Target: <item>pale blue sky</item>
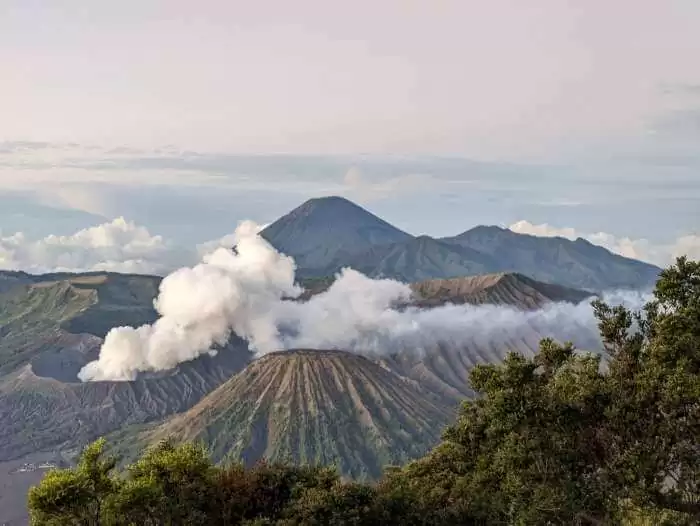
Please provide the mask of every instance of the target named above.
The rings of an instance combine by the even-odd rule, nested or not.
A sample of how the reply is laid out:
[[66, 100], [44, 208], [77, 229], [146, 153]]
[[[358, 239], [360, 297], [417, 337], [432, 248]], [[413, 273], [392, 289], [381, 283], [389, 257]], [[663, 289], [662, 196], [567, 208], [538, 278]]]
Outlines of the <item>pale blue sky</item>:
[[193, 243], [226, 234], [244, 217], [267, 223], [309, 197], [333, 193], [348, 196], [410, 232], [448, 236], [480, 223], [509, 225], [520, 220], [669, 244], [700, 229], [700, 3], [696, 0], [544, 0], [328, 2], [167, 1], [125, 0], [120, 2], [0, 0], [0, 235], [22, 231], [31, 237], [68, 233], [122, 215], [181, 244]]

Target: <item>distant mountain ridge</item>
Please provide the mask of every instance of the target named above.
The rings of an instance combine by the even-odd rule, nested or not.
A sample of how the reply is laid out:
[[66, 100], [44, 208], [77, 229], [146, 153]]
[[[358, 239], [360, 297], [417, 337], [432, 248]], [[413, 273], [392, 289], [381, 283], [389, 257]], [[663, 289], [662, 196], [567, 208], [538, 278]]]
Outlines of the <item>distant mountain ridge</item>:
[[477, 226], [457, 236], [441, 239], [446, 243], [475, 250], [492, 259], [494, 265], [504, 272], [519, 272], [537, 280], [580, 288], [595, 290], [622, 288], [643, 288], [653, 286], [661, 269], [647, 263], [617, 255], [602, 247], [593, 244], [581, 238], [572, 241], [561, 237], [542, 237], [517, 233], [507, 229], [495, 226]]
[[262, 235], [279, 250], [296, 258], [299, 275], [308, 279], [333, 275], [344, 267], [351, 267], [372, 277], [387, 277], [409, 282], [431, 279], [459, 277], [486, 273], [515, 272], [540, 281], [595, 291], [610, 289], [635, 289], [652, 287], [661, 269], [652, 265], [618, 255], [582, 239], [546, 238], [517, 233], [495, 226], [478, 226], [455, 236], [437, 239], [426, 236], [415, 237], [393, 226], [357, 205], [339, 196], [311, 199], [262, 230]]
[[467, 276], [491, 272], [493, 268], [491, 259], [478, 252], [467, 247], [459, 247], [428, 236], [420, 236], [401, 242], [373, 246], [365, 250], [357, 252], [346, 250], [340, 253], [322, 273], [332, 274], [347, 265], [371, 277], [386, 277], [408, 282], [412, 282], [429, 279]]

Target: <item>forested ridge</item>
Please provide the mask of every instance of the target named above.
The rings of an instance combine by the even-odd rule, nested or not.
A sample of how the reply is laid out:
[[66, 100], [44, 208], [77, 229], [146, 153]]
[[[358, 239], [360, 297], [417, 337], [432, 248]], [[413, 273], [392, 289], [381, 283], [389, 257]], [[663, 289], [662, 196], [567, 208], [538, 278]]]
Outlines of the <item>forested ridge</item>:
[[441, 443], [422, 458], [401, 467], [388, 467], [382, 479], [372, 485], [343, 480], [329, 468], [260, 463], [250, 469], [236, 464], [214, 465], [204, 447], [196, 444], [177, 445], [167, 440], [155, 445], [124, 470], [117, 469], [118, 461], [109, 455], [104, 439], [87, 446], [76, 468], [51, 471], [28, 495], [32, 523], [39, 525], [349, 525], [399, 524], [568, 525], [688, 525], [700, 522], [700, 264], [680, 257], [675, 264], [662, 272], [652, 300], [638, 313], [596, 301], [594, 306], [607, 356], [579, 352], [571, 345], [544, 339], [535, 358], [510, 353], [502, 364], [477, 366], [470, 374], [471, 385], [481, 396], [463, 403], [456, 421], [444, 431]]

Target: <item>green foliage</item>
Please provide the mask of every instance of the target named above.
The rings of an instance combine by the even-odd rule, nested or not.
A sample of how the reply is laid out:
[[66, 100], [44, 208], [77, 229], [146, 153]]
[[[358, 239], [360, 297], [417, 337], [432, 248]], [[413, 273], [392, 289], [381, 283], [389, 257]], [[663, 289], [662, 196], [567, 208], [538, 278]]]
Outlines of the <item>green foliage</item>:
[[212, 496], [212, 477], [215, 470], [208, 456], [206, 449], [198, 445], [188, 444], [177, 447], [167, 441], [163, 441], [145, 453], [143, 457], [128, 468], [128, 477], [120, 485], [111, 502], [111, 513], [126, 519], [126, 523], [163, 524], [194, 524], [205, 523]]
[[502, 364], [477, 366], [470, 374], [471, 385], [482, 396], [464, 403], [455, 423], [445, 431], [442, 443], [427, 455], [403, 468], [388, 468], [382, 481], [373, 485], [343, 481], [330, 469], [260, 464], [248, 470], [241, 465], [213, 466], [204, 447], [160, 442], [121, 475], [113, 474], [114, 459], [104, 457], [102, 440], [87, 447], [76, 469], [51, 471], [29, 497], [33, 524], [143, 525], [228, 524], [295, 526], [400, 524], [404, 526], [453, 525], [687, 525], [700, 523], [700, 265], [681, 258], [661, 275], [652, 300], [640, 314], [595, 301], [594, 306], [607, 356], [606, 360], [545, 338], [533, 359], [511, 353]]
[[116, 460], [111, 457], [105, 457], [103, 453], [105, 442], [102, 438], [86, 447], [75, 469], [58, 469], [50, 471], [45, 477], [40, 485], [31, 489], [28, 498], [32, 524], [52, 525], [96, 525], [103, 524], [102, 519], [108, 499], [113, 495], [117, 482], [110, 475], [116, 464]]
[[543, 340], [539, 354], [531, 360], [512, 353], [503, 364], [475, 367], [470, 378], [473, 386], [483, 397], [464, 403], [457, 422], [444, 433], [444, 442], [429, 455], [409, 465], [403, 472], [410, 485], [430, 507], [459, 505], [477, 519], [492, 524], [591, 524], [642, 523], [694, 524], [700, 522], [700, 264], [682, 259], [661, 274], [653, 299], [641, 313], [631, 313], [623, 307], [611, 307], [599, 301], [593, 303], [609, 360], [601, 365], [599, 357], [575, 352], [574, 347]]

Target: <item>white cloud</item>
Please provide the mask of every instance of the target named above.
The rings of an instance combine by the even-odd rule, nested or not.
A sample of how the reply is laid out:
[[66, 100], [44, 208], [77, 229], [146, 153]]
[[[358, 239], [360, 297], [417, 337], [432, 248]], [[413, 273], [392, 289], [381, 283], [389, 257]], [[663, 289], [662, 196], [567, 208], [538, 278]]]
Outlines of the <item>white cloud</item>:
[[700, 259], [700, 235], [690, 234], [680, 237], [669, 243], [655, 244], [646, 239], [632, 239], [628, 237], [619, 237], [605, 232], [589, 233], [580, 232], [570, 227], [557, 227], [547, 224], [535, 224], [522, 220], [508, 226], [511, 231], [543, 237], [561, 237], [573, 240], [582, 238], [623, 256], [649, 262], [663, 267], [672, 263], [677, 257], [685, 255], [692, 259]]
[[185, 264], [189, 264], [197, 256], [192, 252], [176, 246], [158, 235], [152, 235], [145, 227], [139, 226], [122, 218], [117, 218], [111, 222], [88, 228], [67, 236], [58, 236], [52, 235], [36, 240], [29, 239], [21, 232], [8, 236], [0, 236], [0, 268], [38, 273], [57, 271], [106, 271], [161, 274]]
[[[388, 279], [372, 279], [354, 270], [344, 268], [329, 289], [305, 302], [292, 301], [303, 291], [295, 284], [295, 261], [280, 253], [258, 235], [259, 229], [253, 222], [242, 222], [236, 231], [234, 240], [238, 251], [219, 249], [194, 267], [180, 269], [163, 279], [154, 305], [160, 317], [154, 323], [137, 327], [116, 327], [107, 334], [97, 359], [83, 367], [78, 376], [83, 381], [133, 381], [140, 371], [168, 370], [179, 364], [213, 352], [214, 345], [223, 345], [233, 333], [248, 341], [250, 350], [259, 354], [286, 349], [341, 349], [345, 351], [376, 354], [395, 353], [410, 349], [416, 352], [445, 345], [461, 348], [487, 341], [499, 348], [508, 346], [514, 335], [535, 331], [563, 341], [573, 341], [592, 350], [598, 349], [596, 321], [589, 303], [552, 303], [539, 310], [527, 311], [496, 305], [450, 305], [424, 310], [417, 308], [395, 309], [396, 304], [403, 304], [413, 295], [409, 285]], [[607, 296], [604, 300], [636, 309], [647, 299], [640, 293]]]

